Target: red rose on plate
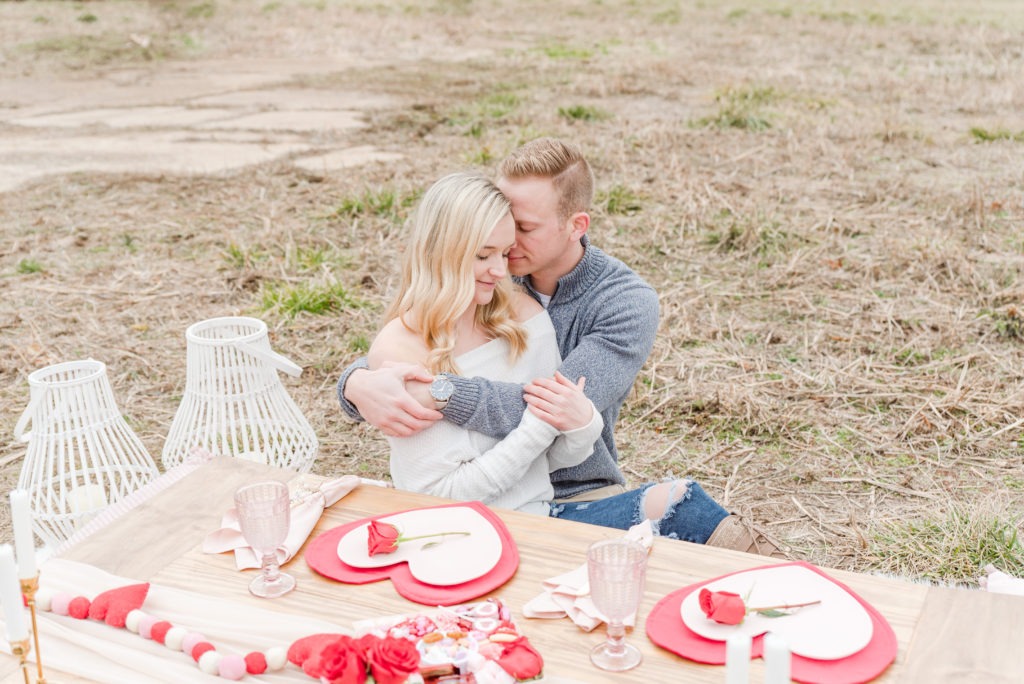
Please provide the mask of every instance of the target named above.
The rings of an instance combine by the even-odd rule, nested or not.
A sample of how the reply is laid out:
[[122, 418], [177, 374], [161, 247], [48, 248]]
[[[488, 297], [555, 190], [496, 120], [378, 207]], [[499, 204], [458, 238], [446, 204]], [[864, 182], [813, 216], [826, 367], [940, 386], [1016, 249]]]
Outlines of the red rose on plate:
[[719, 591], [713, 592], [703, 587], [699, 593], [699, 603], [702, 610], [707, 617], [719, 623], [729, 625], [738, 625], [744, 620], [747, 610], [743, 600], [739, 595], [731, 592]]
[[338, 635], [333, 639], [312, 643], [311, 651], [302, 664], [302, 669], [307, 675], [334, 684], [363, 684], [367, 678], [367, 665], [360, 648], [350, 636]]
[[410, 675], [418, 670], [420, 659], [420, 655], [414, 643], [406, 639], [386, 637], [372, 642], [365, 654], [372, 675], [377, 684], [400, 684], [408, 679]]
[[368, 527], [368, 552], [370, 556], [381, 554], [392, 553], [398, 549], [400, 531], [393, 525], [373, 520]]
[[540, 654], [536, 651], [525, 637], [520, 637], [514, 641], [508, 642], [504, 647], [502, 654], [497, 659], [498, 664], [509, 674], [519, 680], [527, 680], [537, 677], [543, 669], [543, 660]]

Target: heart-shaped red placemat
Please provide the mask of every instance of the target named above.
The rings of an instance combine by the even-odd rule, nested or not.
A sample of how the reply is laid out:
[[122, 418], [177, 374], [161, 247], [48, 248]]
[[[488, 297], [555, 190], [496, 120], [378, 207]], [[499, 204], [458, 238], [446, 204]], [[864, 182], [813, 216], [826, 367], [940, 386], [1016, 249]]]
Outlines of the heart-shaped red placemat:
[[[791, 675], [794, 680], [808, 684], [857, 684], [875, 679], [892, 663], [897, 654], [897, 640], [891, 626], [878, 611], [846, 586], [809, 563], [797, 562], [791, 564], [804, 567], [826, 578], [847, 592], [860, 603], [871, 617], [873, 628], [872, 640], [860, 651], [844, 658], [833, 660], [818, 660], [793, 654]], [[646, 619], [646, 633], [653, 643], [687, 659], [706, 664], [720, 665], [725, 663], [726, 643], [705, 638], [690, 630], [681, 617], [680, 608], [686, 596], [721, 577], [685, 587], [667, 595], [656, 604]], [[763, 655], [763, 634], [754, 638], [751, 649], [752, 658]]]
[[407, 599], [424, 605], [447, 606], [465, 602], [481, 597], [506, 583], [516, 572], [519, 562], [518, 550], [508, 529], [496, 514], [479, 501], [443, 505], [431, 508], [468, 507], [479, 513], [495, 528], [502, 542], [502, 553], [495, 567], [480, 577], [456, 585], [444, 586], [433, 585], [422, 582], [412, 575], [406, 561], [379, 568], [356, 568], [345, 563], [338, 557], [337, 548], [339, 540], [350, 531], [373, 520], [392, 516], [404, 511], [393, 512], [344, 524], [320, 535], [308, 544], [304, 556], [307, 563], [315, 572], [331, 579], [350, 584], [362, 584], [390, 579], [399, 594]]

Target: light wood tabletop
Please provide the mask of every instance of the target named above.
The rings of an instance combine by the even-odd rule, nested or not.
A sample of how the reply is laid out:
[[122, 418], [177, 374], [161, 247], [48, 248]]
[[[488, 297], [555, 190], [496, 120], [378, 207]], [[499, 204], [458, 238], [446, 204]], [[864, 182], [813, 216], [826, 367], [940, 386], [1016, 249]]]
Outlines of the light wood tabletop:
[[[251, 574], [236, 572], [231, 554], [209, 555], [199, 550], [203, 537], [217, 526], [224, 511], [231, 507], [233, 491], [243, 484], [269, 479], [287, 481], [300, 477], [290, 472], [236, 459], [215, 459], [158, 493], [64, 553], [63, 558], [90, 564], [117, 575], [240, 602], [250, 602], [264, 609], [318, 617], [348, 628], [358, 620], [428, 610], [399, 596], [387, 580], [364, 585], [346, 585], [319, 576], [298, 556], [284, 568], [298, 579], [298, 589], [272, 602], [251, 597], [246, 590]], [[646, 592], [636, 627], [627, 639], [642, 650], [645, 661], [633, 671], [612, 675], [597, 670], [589, 662], [589, 649], [604, 639], [604, 629], [584, 633], [569, 620], [525, 619], [520, 607], [540, 593], [542, 581], [583, 564], [587, 547], [595, 540], [622, 536], [620, 531], [509, 511], [497, 511], [515, 539], [522, 561], [513, 579], [492, 593], [513, 607], [518, 625], [545, 658], [545, 681], [628, 682], [724, 682], [724, 668], [693, 663], [652, 645], [644, 633], [644, 619], [658, 599], [683, 586], [731, 572], [773, 563], [771, 559], [656, 537], [649, 561]], [[829, 571], [829, 575], [844, 583], [877, 608], [892, 626], [899, 644], [898, 657], [878, 682], [1020, 682], [1024, 669], [1024, 650], [1019, 646], [1024, 629], [1024, 599], [975, 591], [946, 589], [842, 571]], [[364, 484], [326, 511], [310, 539], [336, 526], [366, 517], [449, 502], [438, 498]], [[12, 657], [0, 661], [0, 682], [22, 680]], [[751, 662], [750, 681], [764, 681], [761, 660]], [[50, 681], [81, 681], [51, 673]]]

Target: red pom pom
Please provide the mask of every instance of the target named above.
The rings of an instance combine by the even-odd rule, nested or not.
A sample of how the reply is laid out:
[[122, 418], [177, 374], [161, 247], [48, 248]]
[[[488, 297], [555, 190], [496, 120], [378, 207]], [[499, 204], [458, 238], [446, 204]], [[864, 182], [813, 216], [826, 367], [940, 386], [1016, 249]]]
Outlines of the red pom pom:
[[68, 610], [69, 615], [77, 619], [85, 619], [89, 614], [91, 602], [87, 598], [80, 596], [75, 598], [69, 603]]
[[88, 615], [91, 619], [103, 620], [106, 624], [120, 628], [124, 628], [127, 615], [132, 610], [141, 608], [149, 589], [149, 583], [144, 583], [112, 589], [102, 593], [93, 600]]
[[244, 659], [245, 660], [247, 673], [255, 675], [264, 673], [267, 669], [267, 663], [265, 655], [261, 652], [255, 651], [246, 655]]
[[191, 656], [197, 663], [203, 654], [209, 651], [215, 650], [215, 647], [209, 642], [201, 642], [193, 648]]
[[173, 627], [172, 623], [165, 621], [160, 621], [153, 625], [151, 629], [151, 638], [155, 641], [164, 645], [167, 632]]

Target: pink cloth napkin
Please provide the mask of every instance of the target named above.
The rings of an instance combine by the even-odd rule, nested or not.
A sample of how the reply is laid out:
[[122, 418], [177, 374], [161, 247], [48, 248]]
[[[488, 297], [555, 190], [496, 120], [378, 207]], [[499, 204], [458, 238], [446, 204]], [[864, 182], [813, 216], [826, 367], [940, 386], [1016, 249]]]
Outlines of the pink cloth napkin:
[[[586, 563], [566, 573], [547, 579], [542, 583], [544, 592], [527, 603], [523, 608], [523, 615], [528, 618], [544, 618], [553, 619], [567, 616], [582, 629], [589, 632], [606, 620], [594, 605], [590, 597], [590, 592], [587, 567]], [[650, 521], [645, 521], [630, 528], [623, 537], [638, 542], [649, 550], [653, 542], [653, 530]], [[634, 626], [636, 616], [635, 612], [623, 621], [630, 627]]]
[[[324, 483], [315, 489], [300, 488], [292, 492], [292, 505], [289, 532], [284, 544], [277, 549], [278, 562], [283, 565], [292, 559], [305, 542], [321, 517], [323, 510], [340, 500], [360, 484], [361, 479], [353, 475], [348, 475]], [[234, 550], [237, 569], [260, 568], [260, 560], [241, 534], [236, 510], [232, 508], [224, 514], [220, 528], [208, 534], [203, 542], [202, 549], [205, 553], [221, 553]]]
[[986, 575], [980, 578], [979, 581], [981, 588], [989, 592], [1008, 594], [1013, 595], [1024, 596], [1024, 579], [1018, 578], [1007, 574], [999, 570], [993, 565], [989, 564], [985, 568]]

